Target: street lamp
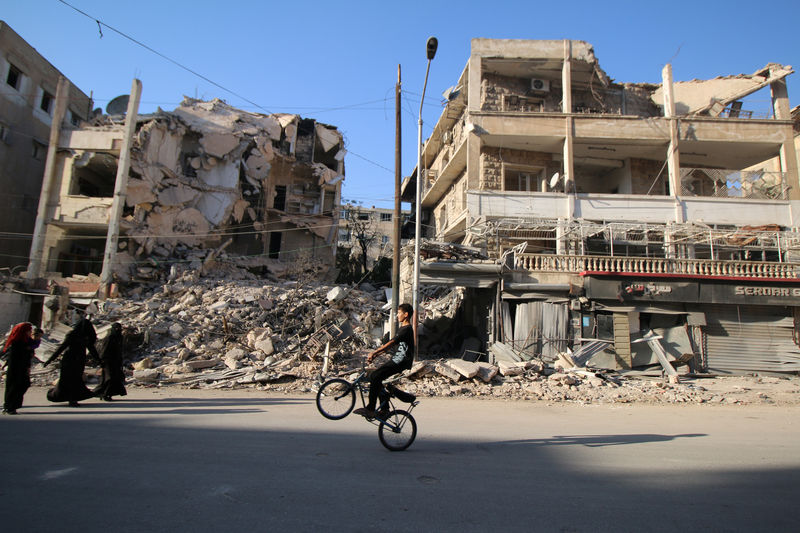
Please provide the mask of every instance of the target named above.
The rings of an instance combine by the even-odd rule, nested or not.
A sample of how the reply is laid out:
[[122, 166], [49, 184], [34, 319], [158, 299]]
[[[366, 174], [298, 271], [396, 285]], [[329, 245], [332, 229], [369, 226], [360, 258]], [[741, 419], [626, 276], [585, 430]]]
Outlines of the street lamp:
[[419, 111], [418, 128], [418, 154], [416, 188], [415, 203], [415, 236], [414, 259], [413, 298], [413, 308], [415, 312], [413, 319], [413, 327], [415, 339], [415, 359], [418, 352], [418, 337], [417, 333], [418, 325], [419, 303], [420, 258], [421, 224], [422, 169], [422, 113], [425, 94], [431, 62], [435, 56], [438, 46], [438, 40], [434, 37], [430, 37], [426, 44], [427, 64]]

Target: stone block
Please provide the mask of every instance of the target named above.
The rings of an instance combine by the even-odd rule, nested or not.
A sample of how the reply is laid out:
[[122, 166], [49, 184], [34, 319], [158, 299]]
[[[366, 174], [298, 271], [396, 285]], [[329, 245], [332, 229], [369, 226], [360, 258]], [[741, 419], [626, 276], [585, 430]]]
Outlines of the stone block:
[[475, 363], [459, 359], [451, 359], [446, 361], [446, 363], [451, 368], [456, 371], [464, 377], [469, 379], [475, 377], [481, 368]]
[[184, 362], [184, 366], [188, 368], [193, 370], [197, 370], [216, 367], [215, 366], [220, 363], [220, 358], [212, 358], [210, 359], [196, 359]]
[[159, 377], [159, 370], [153, 369], [147, 368], [149, 369], [138, 370], [134, 370], [133, 377], [135, 380], [148, 382], [157, 381]]

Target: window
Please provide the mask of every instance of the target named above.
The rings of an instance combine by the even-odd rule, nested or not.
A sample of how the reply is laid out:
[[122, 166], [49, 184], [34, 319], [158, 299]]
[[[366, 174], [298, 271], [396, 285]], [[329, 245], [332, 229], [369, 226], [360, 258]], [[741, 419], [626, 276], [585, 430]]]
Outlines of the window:
[[6, 83], [10, 86], [19, 91], [20, 87], [22, 78], [22, 72], [16, 67], [12, 64], [10, 64], [7, 78]]
[[389, 237], [385, 235], [381, 236], [381, 243], [385, 245], [386, 244], [389, 242]]
[[351, 233], [348, 231], [343, 229], [339, 229], [339, 241], [344, 242], [349, 242], [351, 239]]
[[47, 151], [47, 146], [35, 140], [32, 143], [32, 152], [31, 154], [33, 158], [40, 161], [45, 159]]
[[541, 190], [543, 171], [541, 168], [516, 168], [512, 167], [504, 169], [504, 190], [509, 191], [524, 191], [529, 192]]
[[380, 213], [380, 221], [383, 222], [391, 222], [392, 218], [392, 214], [390, 213]]
[[343, 208], [340, 212], [340, 219], [347, 219], [348, 217], [348, 210], [344, 209]]
[[40, 109], [47, 113], [47, 114], [51, 114], [54, 100], [54, 96], [45, 90], [43, 90], [42, 96], [40, 104]]
[[[277, 185], [275, 188], [275, 196], [273, 204], [273, 208], [277, 210], [285, 210], [286, 202], [286, 195], [287, 189], [285, 185]], [[280, 243], [280, 239], [278, 237], [278, 247]]]
[[359, 212], [357, 216], [357, 219], [361, 221], [366, 221], [370, 219], [370, 217], [369, 213]]

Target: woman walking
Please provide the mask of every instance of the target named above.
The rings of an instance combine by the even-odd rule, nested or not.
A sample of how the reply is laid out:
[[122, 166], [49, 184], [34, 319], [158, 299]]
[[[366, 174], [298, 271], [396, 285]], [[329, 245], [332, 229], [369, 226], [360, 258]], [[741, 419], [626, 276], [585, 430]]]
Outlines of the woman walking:
[[32, 339], [31, 334], [33, 326], [29, 323], [20, 323], [13, 328], [4, 346], [4, 352], [8, 357], [4, 403], [2, 413], [10, 415], [17, 415], [17, 409], [22, 406], [24, 395], [30, 385], [30, 372], [31, 360], [34, 352], [31, 343]]
[[123, 343], [122, 326], [116, 322], [112, 324], [110, 333], [104, 350], [102, 356], [102, 381], [93, 391], [96, 396], [100, 397], [105, 401], [111, 401], [114, 395], [124, 396], [127, 394], [125, 386], [125, 377], [123, 369], [123, 360], [122, 353]]
[[60, 370], [60, 375], [57, 385], [47, 393], [48, 400], [52, 402], [69, 402], [70, 406], [75, 407], [79, 406], [78, 402], [94, 396], [93, 392], [86, 387], [83, 378], [86, 360], [87, 348], [92, 358], [99, 361], [99, 357], [95, 345], [97, 336], [94, 327], [87, 318], [82, 318], [67, 335], [62, 343], [50, 358], [43, 364], [46, 366], [63, 353]]

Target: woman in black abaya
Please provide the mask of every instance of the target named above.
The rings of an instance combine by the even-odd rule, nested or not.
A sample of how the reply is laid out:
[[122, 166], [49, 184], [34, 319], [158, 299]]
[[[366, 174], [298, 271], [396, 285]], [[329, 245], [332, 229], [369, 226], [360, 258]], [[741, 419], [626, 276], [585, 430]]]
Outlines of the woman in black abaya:
[[94, 396], [93, 392], [86, 387], [83, 378], [87, 349], [93, 358], [99, 361], [99, 357], [95, 347], [96, 333], [92, 324], [88, 319], [82, 318], [67, 335], [59, 347], [44, 365], [47, 365], [63, 353], [61, 363], [59, 380], [56, 386], [48, 391], [47, 397], [50, 402], [69, 402], [69, 406], [78, 407], [78, 402]]
[[102, 381], [93, 391], [95, 395], [100, 397], [105, 401], [111, 401], [113, 396], [117, 395], [124, 396], [127, 394], [125, 386], [125, 376], [123, 370], [123, 360], [122, 353], [123, 341], [122, 328], [120, 324], [115, 322], [111, 327], [111, 331], [108, 338], [107, 343], [102, 355]]
[[6, 387], [2, 414], [15, 415], [22, 404], [24, 395], [30, 385], [30, 369], [33, 352], [31, 345], [32, 324], [28, 323], [20, 323], [13, 328], [2, 350], [8, 355], [8, 365], [6, 377]]

